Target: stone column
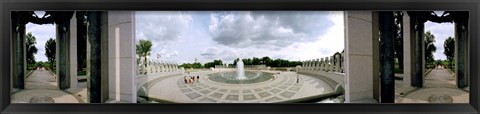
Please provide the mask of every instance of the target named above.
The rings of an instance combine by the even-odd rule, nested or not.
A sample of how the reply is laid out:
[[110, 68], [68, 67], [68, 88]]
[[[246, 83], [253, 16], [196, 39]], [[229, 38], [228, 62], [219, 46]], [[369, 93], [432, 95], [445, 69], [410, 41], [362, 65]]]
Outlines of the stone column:
[[415, 71], [415, 77], [413, 78], [413, 82], [415, 87], [423, 87], [424, 71], [424, 34], [424, 25], [425, 21], [418, 18], [421, 18], [418, 16], [414, 16], [414, 19], [416, 27], [414, 28], [415, 30]]
[[305, 61], [301, 61], [302, 63], [302, 65], [301, 68], [302, 66], [301, 71], [305, 68]]
[[395, 92], [394, 87], [395, 89], [394, 80], [394, 63], [395, 65], [394, 58], [394, 47], [395, 43], [394, 41], [396, 30], [395, 31], [394, 15], [392, 11], [381, 11], [380, 14], [380, 20], [381, 40], [380, 44], [381, 56], [380, 60], [381, 66], [381, 76], [380, 74], [381, 82], [381, 98], [380, 102], [383, 103], [394, 103], [395, 99], [395, 95], [394, 94]]
[[334, 59], [335, 61], [334, 56], [331, 56], [330, 61], [330, 67], [329, 67], [331, 72], [334, 72], [334, 65], [335, 67], [334, 62], [335, 62]]
[[[135, 36], [135, 15], [133, 11], [108, 11], [108, 43], [109, 57], [108, 62], [109, 66], [109, 99], [117, 102], [136, 103], [137, 101], [136, 81], [135, 74], [136, 64], [135, 43], [136, 45]], [[153, 74], [153, 65], [150, 60], [148, 67], [148, 72]]]
[[102, 101], [102, 91], [101, 70], [102, 72], [101, 65], [101, 16], [101, 12], [90, 11], [87, 13], [88, 17], [88, 32], [87, 42], [88, 40], [87, 46], [88, 50], [87, 51], [87, 64], [88, 70], [87, 74], [88, 74], [87, 93], [89, 103], [101, 103]]
[[415, 36], [411, 33], [415, 33], [415, 32], [412, 25], [413, 25], [410, 16], [406, 13], [408, 12], [404, 11], [403, 20], [403, 51], [404, 67], [403, 82], [403, 86], [407, 86], [408, 87], [412, 86], [411, 80], [415, 75], [415, 53], [412, 52], [415, 52]]
[[16, 54], [15, 61], [16, 59], [16, 64], [15, 64], [17, 68], [16, 69], [16, 88], [20, 89], [24, 89], [26, 80], [25, 78], [26, 76], [26, 45], [25, 30], [25, 26], [27, 22], [24, 20], [22, 20], [22, 16], [18, 11], [17, 14], [17, 21], [18, 23], [16, 29], [17, 36], [16, 39]]
[[54, 16], [57, 17], [61, 17], [62, 20], [56, 20], [56, 62], [57, 66], [56, 67], [57, 81], [59, 89], [64, 90], [70, 88], [71, 84], [70, 82], [71, 74], [70, 76], [71, 69], [69, 65], [70, 63], [69, 59], [70, 55], [69, 51], [70, 37], [69, 39], [70, 34], [69, 33], [71, 17], [72, 17], [74, 12], [56, 12]]
[[310, 66], [310, 70], [313, 70], [311, 71], [315, 70], [315, 59], [310, 60], [311, 62]]
[[325, 62], [324, 59], [325, 58], [321, 58], [319, 66], [319, 71], [323, 71], [323, 67]]
[[467, 64], [466, 60], [468, 60], [467, 52], [466, 51], [468, 47], [467, 48], [468, 33], [467, 35], [468, 25], [468, 17], [465, 16], [463, 19], [460, 19], [454, 23], [455, 25], [455, 62], [456, 62], [455, 66], [455, 70], [457, 87], [459, 88], [463, 88], [468, 86], [467, 78]]
[[324, 69], [322, 70], [327, 71], [329, 71], [329, 66], [330, 68], [329, 63], [330, 65], [330, 61], [329, 57], [325, 57]]
[[345, 85], [345, 103], [366, 102], [373, 102], [373, 84], [374, 68], [373, 49], [379, 47], [374, 47], [374, 42], [378, 42], [378, 39], [375, 39], [374, 35], [378, 35], [377, 31], [373, 32], [373, 24], [376, 20], [373, 19], [373, 15], [377, 12], [367, 11], [346, 11], [344, 15], [346, 44], [345, 55], [346, 64], [345, 69], [346, 72], [344, 81]]
[[335, 55], [336, 60], [335, 58], [335, 72], [340, 72], [341, 68], [340, 67], [341, 61], [340, 63], [341, 59], [340, 61], [341, 58], [339, 54]]
[[308, 71], [309, 65], [309, 60], [305, 60], [305, 70]]
[[68, 51], [69, 56], [68, 60], [69, 62], [68, 67], [69, 65], [70, 88], [76, 88], [77, 86], [78, 81], [77, 74], [78, 65], [77, 62], [77, 23], [76, 14], [75, 12], [71, 20], [70, 21], [69, 36], [68, 41], [69, 39]]

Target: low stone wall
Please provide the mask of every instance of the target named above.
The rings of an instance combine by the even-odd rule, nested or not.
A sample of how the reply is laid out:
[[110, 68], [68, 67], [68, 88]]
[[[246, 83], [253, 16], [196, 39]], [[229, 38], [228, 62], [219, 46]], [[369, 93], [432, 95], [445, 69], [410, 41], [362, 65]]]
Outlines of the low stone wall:
[[179, 67], [179, 65], [171, 63], [165, 62], [154, 62], [150, 61], [145, 63], [141, 61], [138, 64], [136, 74], [140, 74], [157, 73], [174, 72], [178, 71], [182, 71], [183, 69], [183, 67]]
[[343, 53], [341, 54], [337, 54], [334, 56], [317, 59], [302, 61], [302, 65], [296, 67], [296, 71], [320, 71], [331, 72], [335, 72], [344, 73], [344, 66]]
[[153, 73], [141, 74], [137, 74], [136, 80], [137, 86], [137, 90], [138, 90], [142, 87], [143, 87], [149, 82], [156, 79], [163, 77], [171, 76], [176, 75], [181, 75], [184, 73], [181, 71], [175, 71], [173, 72], [167, 72]]
[[309, 71], [300, 71], [299, 74], [302, 74], [312, 76], [323, 80], [333, 87], [337, 87], [335, 86], [340, 85], [343, 89], [345, 86], [345, 81], [344, 83], [345, 74], [341, 73], [329, 72], [321, 72], [315, 71], [317, 72]]

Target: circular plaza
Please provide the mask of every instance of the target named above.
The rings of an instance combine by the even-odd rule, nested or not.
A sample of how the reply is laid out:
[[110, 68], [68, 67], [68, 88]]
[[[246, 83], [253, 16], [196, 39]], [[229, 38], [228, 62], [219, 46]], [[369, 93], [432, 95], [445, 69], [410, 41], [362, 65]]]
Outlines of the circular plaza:
[[[335, 91], [335, 87], [327, 81], [311, 76], [295, 73], [297, 72], [273, 71], [254, 71], [262, 73], [259, 75], [267, 75], [265, 76], [259, 76], [260, 81], [244, 83], [239, 83], [224, 81], [220, 81], [216, 80], [219, 73], [224, 73], [224, 71], [199, 71], [184, 75], [175, 75], [162, 77], [148, 82], [147, 86], [145, 88], [150, 99], [154, 99], [178, 103], [269, 103], [282, 102], [290, 100], [297, 99], [319, 95]], [[185, 83], [185, 76], [191, 76], [195, 77], [200, 77], [191, 83]], [[274, 75], [276, 78], [270, 78], [270, 75]]]

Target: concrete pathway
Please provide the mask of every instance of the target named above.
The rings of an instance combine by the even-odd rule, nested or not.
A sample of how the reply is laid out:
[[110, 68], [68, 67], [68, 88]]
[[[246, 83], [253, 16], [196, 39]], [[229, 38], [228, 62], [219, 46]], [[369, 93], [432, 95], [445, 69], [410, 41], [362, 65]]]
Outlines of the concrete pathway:
[[65, 91], [59, 90], [57, 84], [55, 76], [48, 71], [43, 69], [39, 69], [32, 72], [27, 78], [25, 89], [17, 92], [12, 95], [12, 103], [78, 103], [83, 102], [80, 98], [75, 96], [70, 93], [68, 93]]
[[56, 79], [49, 71], [42, 69], [38, 70], [34, 70], [27, 78], [25, 89], [43, 89], [54, 90], [58, 90], [58, 88], [57, 84]]
[[200, 74], [193, 73], [190, 75], [199, 75], [201, 80], [196, 81], [192, 84], [185, 84], [182, 76], [174, 76], [160, 80], [147, 89], [149, 96], [154, 98], [183, 103], [259, 103], [276, 102], [322, 94], [328, 92], [335, 91], [327, 83], [320, 79], [304, 75], [300, 75], [300, 79], [299, 83], [296, 83], [296, 78], [297, 74], [294, 72], [282, 72], [279, 74], [275, 74], [279, 77], [267, 81], [250, 84], [228, 84], [216, 82], [208, 79], [208, 74], [214, 72], [210, 72], [206, 73], [198, 73]]
[[469, 92], [462, 89], [456, 87], [455, 77], [446, 69], [442, 68], [434, 69], [425, 77], [424, 86], [423, 88], [415, 88], [407, 86], [403, 86], [403, 81], [401, 80], [396, 81], [396, 91], [395, 89], [396, 95], [396, 103], [469, 103]]
[[433, 69], [430, 73], [429, 72], [425, 78], [425, 80], [424, 87], [428, 87], [443, 88], [457, 88], [456, 85], [455, 78], [447, 69], [441, 68], [436, 68], [438, 69]]

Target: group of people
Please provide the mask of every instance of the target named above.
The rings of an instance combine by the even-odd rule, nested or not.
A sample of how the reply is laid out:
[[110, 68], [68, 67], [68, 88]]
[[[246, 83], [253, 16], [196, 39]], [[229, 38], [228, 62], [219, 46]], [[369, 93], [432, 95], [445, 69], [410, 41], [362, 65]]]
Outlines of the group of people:
[[277, 77], [274, 73], [272, 76], [272, 80], [275, 80]]
[[197, 81], [199, 81], [199, 76], [198, 75], [196, 76], [187, 76], [189, 77], [185, 76], [184, 77], [184, 83], [187, 84], [194, 84], [192, 83], [196, 80]]

